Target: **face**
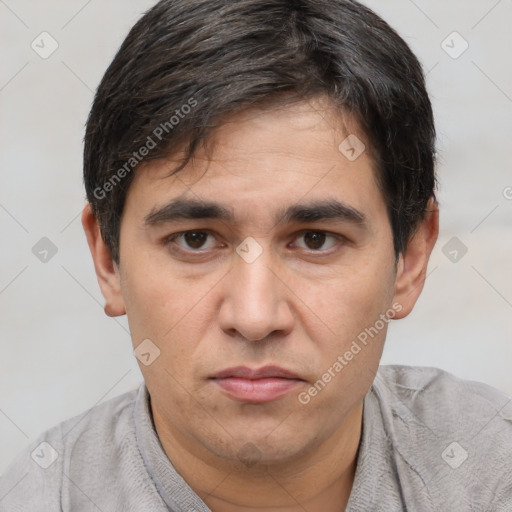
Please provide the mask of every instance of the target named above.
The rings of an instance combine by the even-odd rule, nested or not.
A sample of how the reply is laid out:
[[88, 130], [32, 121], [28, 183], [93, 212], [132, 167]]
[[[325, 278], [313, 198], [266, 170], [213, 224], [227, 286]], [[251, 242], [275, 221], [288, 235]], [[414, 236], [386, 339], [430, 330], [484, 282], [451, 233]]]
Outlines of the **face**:
[[369, 148], [369, 143], [348, 116], [340, 117], [324, 99], [274, 109], [245, 111], [230, 118], [216, 133], [208, 153], [200, 153], [181, 171], [170, 177], [171, 161], [154, 161], [139, 167], [129, 190], [121, 224], [119, 269], [114, 268], [120, 291], [104, 293], [108, 300], [120, 302], [127, 313], [135, 349], [144, 341], [146, 364], [140, 364], [150, 394], [156, 427], [200, 456], [260, 461], [268, 464], [291, 460], [311, 452], [332, 438], [362, 401], [377, 371], [389, 318], [403, 316], [412, 306], [415, 296], [405, 300], [399, 284], [406, 269], [402, 257], [396, 265], [391, 229], [384, 199], [376, 183], [374, 166], [368, 149], [355, 159], [338, 148], [350, 133], [354, 134]]

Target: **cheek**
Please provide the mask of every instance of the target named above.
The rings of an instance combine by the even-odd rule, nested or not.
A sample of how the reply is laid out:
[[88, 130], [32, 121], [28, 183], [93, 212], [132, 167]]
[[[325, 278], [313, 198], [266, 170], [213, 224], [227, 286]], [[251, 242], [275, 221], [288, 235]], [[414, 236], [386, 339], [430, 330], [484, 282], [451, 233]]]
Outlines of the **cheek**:
[[391, 310], [392, 293], [389, 289], [389, 285], [372, 279], [370, 283], [364, 283], [354, 275], [352, 279], [344, 279], [344, 285], [328, 292], [329, 302], [321, 293], [317, 298], [316, 307], [322, 318], [322, 323], [329, 327], [318, 330], [318, 321], [310, 324], [307, 336], [312, 340], [319, 358], [315, 367], [315, 375], [314, 380], [301, 396], [302, 402], [309, 401], [308, 406], [320, 416], [325, 415], [325, 425], [333, 429], [364, 396], [370, 387], [375, 377], [383, 350], [389, 320], [394, 314], [388, 316], [388, 321], [381, 319]]
[[[365, 265], [361, 264], [357, 269], [352, 268], [320, 290], [310, 296], [313, 304], [311, 308], [318, 312], [323, 322], [330, 329], [323, 328], [324, 336], [311, 326], [308, 336], [315, 341], [321, 355], [321, 363], [317, 370], [317, 383], [310, 388], [316, 408], [337, 413], [333, 418], [344, 414], [364, 396], [375, 376], [381, 356], [389, 320], [393, 318], [395, 311], [390, 312], [392, 304], [394, 277], [393, 264], [374, 263]], [[383, 320], [381, 315], [387, 316], [388, 320]]]
[[334, 348], [349, 342], [363, 330], [373, 324], [389, 308], [393, 295], [394, 274], [391, 267], [378, 264], [360, 264], [356, 269], [352, 266], [323, 281], [302, 281], [296, 292], [298, 297], [303, 298], [305, 317], [311, 319], [304, 324], [310, 324], [311, 330], [310, 335], [312, 339], [319, 339], [318, 326], [328, 334]]
[[126, 271], [122, 278], [122, 291], [125, 302], [127, 313], [134, 342], [141, 337], [153, 337], [165, 343], [182, 324], [190, 324], [190, 315], [194, 316], [194, 321], [189, 327], [193, 329], [196, 325], [200, 325], [201, 321], [197, 316], [197, 312], [201, 310], [201, 303], [208, 294], [214, 284], [214, 279], [206, 278], [200, 281], [193, 281], [182, 276], [168, 265], [163, 265], [153, 261], [138, 261], [134, 258], [126, 263]]
[[198, 349], [202, 352], [201, 357], [208, 357], [209, 344], [201, 344], [201, 340], [206, 338], [215, 312], [214, 291], [218, 278], [207, 276], [200, 280], [190, 281], [165, 267], [132, 261], [124, 268], [152, 268], [151, 272], [126, 271], [122, 284], [132, 341], [135, 349], [144, 339], [150, 339], [158, 348], [160, 356], [149, 366], [139, 365], [149, 388], [164, 388], [165, 396], [172, 388], [174, 398], [186, 401], [187, 397], [183, 395], [181, 386], [190, 391], [197, 384], [194, 380], [195, 370], [199, 360]]

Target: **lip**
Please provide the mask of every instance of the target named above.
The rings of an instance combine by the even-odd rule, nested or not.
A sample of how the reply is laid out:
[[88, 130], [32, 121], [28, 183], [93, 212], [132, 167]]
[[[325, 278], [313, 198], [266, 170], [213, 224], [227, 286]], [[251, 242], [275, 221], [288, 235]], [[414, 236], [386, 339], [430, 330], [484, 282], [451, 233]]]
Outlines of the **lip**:
[[270, 402], [279, 399], [287, 394], [303, 382], [295, 373], [283, 368], [276, 366], [267, 366], [255, 369], [241, 366], [223, 370], [210, 379], [221, 388], [223, 392], [231, 398], [241, 402], [258, 403]]

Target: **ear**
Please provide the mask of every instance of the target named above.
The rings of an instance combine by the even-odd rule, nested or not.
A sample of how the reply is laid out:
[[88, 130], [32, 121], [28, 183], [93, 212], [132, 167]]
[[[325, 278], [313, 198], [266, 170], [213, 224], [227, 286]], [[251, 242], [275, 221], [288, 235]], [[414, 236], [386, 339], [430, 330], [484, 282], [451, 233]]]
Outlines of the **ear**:
[[402, 318], [408, 315], [412, 310], [423, 288], [426, 276], [428, 262], [433, 248], [437, 239], [439, 227], [439, 210], [437, 205], [432, 198], [427, 205], [426, 213], [414, 234], [410, 239], [405, 252], [400, 255], [397, 267], [397, 274], [395, 284], [395, 290], [394, 301], [402, 305], [402, 310], [396, 314], [395, 318]]
[[97, 220], [92, 211], [91, 205], [87, 204], [82, 213], [82, 223], [94, 263], [95, 270], [100, 288], [105, 300], [105, 305], [104, 310], [107, 315], [113, 317], [122, 315], [126, 313], [124, 302], [121, 292], [119, 268], [113, 260], [109, 249], [103, 240]]

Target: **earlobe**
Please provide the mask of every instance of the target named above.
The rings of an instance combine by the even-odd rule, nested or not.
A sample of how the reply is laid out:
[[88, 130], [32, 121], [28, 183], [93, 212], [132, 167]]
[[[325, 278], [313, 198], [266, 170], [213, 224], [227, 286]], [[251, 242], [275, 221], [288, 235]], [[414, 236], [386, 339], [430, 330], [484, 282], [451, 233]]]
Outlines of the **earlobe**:
[[412, 310], [423, 288], [426, 277], [428, 262], [432, 251], [438, 236], [439, 224], [439, 210], [437, 205], [432, 198], [428, 203], [425, 215], [416, 230], [414, 234], [410, 239], [405, 252], [401, 254], [397, 266], [397, 273], [395, 283], [395, 290], [394, 301], [402, 304], [402, 309], [396, 318], [402, 318], [408, 315]]
[[100, 288], [105, 300], [105, 305], [104, 309], [106, 314], [111, 317], [120, 316], [126, 313], [124, 302], [121, 291], [119, 270], [116, 264], [113, 260], [109, 249], [102, 238], [98, 222], [92, 211], [91, 205], [87, 204], [82, 213], [82, 223], [94, 263], [95, 270]]

